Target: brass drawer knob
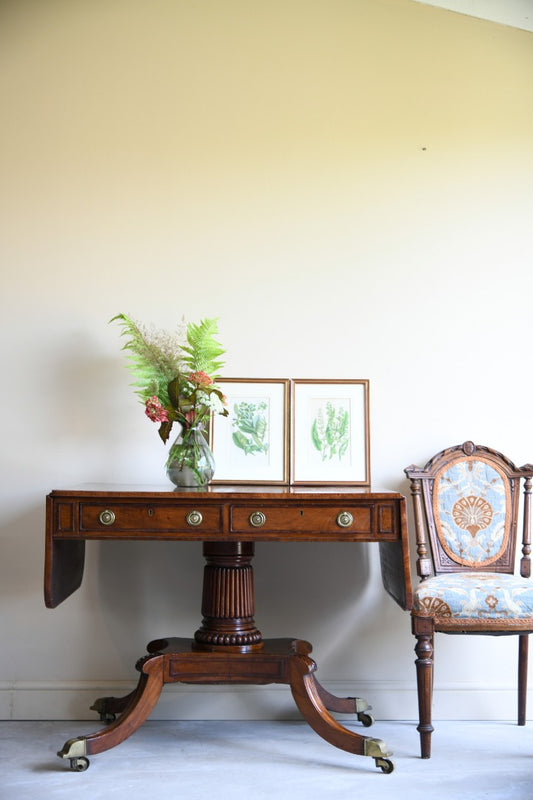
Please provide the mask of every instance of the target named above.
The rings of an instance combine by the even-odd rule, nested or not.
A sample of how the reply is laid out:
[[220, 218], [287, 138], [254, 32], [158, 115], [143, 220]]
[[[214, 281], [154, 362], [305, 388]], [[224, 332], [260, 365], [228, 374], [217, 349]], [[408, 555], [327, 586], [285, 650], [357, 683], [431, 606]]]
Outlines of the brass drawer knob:
[[264, 513], [260, 511], [255, 511], [249, 516], [249, 521], [252, 526], [256, 528], [262, 527], [266, 521], [266, 517]]
[[197, 510], [193, 510], [188, 512], [186, 516], [186, 520], [187, 524], [193, 527], [197, 527], [202, 523], [203, 519], [202, 514]]
[[353, 515], [349, 512], [343, 511], [338, 514], [336, 521], [339, 527], [346, 528], [351, 526], [353, 522]]
[[100, 523], [106, 526], [110, 526], [114, 523], [116, 518], [115, 513], [111, 510], [106, 509], [101, 511], [99, 515], [99, 519]]

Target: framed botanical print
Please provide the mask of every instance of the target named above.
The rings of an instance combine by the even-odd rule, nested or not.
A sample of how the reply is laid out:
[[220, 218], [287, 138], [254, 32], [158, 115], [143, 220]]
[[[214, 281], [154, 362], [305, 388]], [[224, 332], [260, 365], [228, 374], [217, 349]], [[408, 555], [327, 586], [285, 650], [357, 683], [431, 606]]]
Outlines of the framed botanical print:
[[291, 484], [329, 484], [363, 486], [370, 486], [369, 413], [369, 380], [296, 380], [292, 381], [291, 413], [292, 417]]
[[273, 484], [287, 484], [289, 479], [289, 379], [255, 379], [221, 378], [216, 381], [226, 397], [229, 416], [213, 415], [211, 424], [210, 441], [215, 461], [215, 474], [212, 483]]

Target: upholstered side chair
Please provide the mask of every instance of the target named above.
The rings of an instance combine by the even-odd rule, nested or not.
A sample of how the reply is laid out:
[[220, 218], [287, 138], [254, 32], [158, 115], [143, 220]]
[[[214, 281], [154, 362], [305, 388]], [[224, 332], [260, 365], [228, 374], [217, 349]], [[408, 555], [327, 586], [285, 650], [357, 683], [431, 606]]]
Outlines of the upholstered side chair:
[[[423, 759], [431, 756], [434, 633], [504, 635], [517, 635], [519, 644], [518, 683], [518, 725], [525, 725], [528, 657], [528, 634], [533, 631], [533, 582], [529, 581], [531, 570], [531, 540], [530, 531], [533, 464], [518, 468], [500, 452], [468, 442], [439, 452], [422, 469], [413, 465], [404, 470], [411, 482], [417, 550], [417, 571], [420, 581], [414, 592], [411, 614], [415, 644], [421, 754]], [[521, 552], [517, 553], [518, 510], [522, 508], [522, 537]], [[520, 502], [522, 479], [524, 483], [524, 501]]]

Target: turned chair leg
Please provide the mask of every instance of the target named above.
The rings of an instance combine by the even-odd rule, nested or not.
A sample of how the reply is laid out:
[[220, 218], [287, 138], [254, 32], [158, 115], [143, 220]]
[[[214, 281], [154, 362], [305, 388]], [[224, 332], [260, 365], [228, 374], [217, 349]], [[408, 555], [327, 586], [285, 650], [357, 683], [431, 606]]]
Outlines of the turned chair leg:
[[416, 664], [419, 719], [418, 729], [420, 736], [421, 758], [431, 758], [431, 735], [434, 729], [432, 723], [433, 670], [434, 666], [433, 655], [434, 651], [433, 642], [433, 632], [414, 632], [417, 640], [415, 650], [417, 657]]
[[526, 723], [527, 680], [528, 674], [528, 649], [529, 639], [528, 634], [520, 634], [519, 639], [518, 681], [518, 725], [524, 726]]

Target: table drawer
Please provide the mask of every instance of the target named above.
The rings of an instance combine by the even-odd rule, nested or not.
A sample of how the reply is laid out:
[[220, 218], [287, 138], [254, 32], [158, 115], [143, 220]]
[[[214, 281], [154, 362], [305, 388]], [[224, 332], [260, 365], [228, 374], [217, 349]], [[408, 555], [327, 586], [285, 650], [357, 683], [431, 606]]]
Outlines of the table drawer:
[[199, 534], [220, 532], [222, 523], [222, 511], [220, 506], [199, 503], [183, 504], [170, 504], [148, 503], [136, 504], [124, 502], [96, 503], [85, 503], [80, 503], [79, 530], [80, 534], [91, 533], [101, 536], [108, 532], [110, 536], [120, 533], [132, 535], [186, 533], [196, 532]]
[[298, 507], [294, 503], [284, 506], [274, 506], [254, 505], [232, 506], [230, 513], [230, 533], [272, 532], [281, 533], [337, 534], [341, 531], [369, 536], [374, 532], [374, 510], [372, 506], [346, 506], [341, 507], [337, 505], [312, 507]]
[[309, 535], [342, 537], [343, 532], [349, 537], [392, 539], [398, 536], [395, 506], [389, 503], [347, 505], [322, 505], [314, 507], [309, 505], [299, 507], [292, 503], [285, 505], [233, 505], [230, 510], [230, 533], [235, 534], [257, 533], [274, 534], [279, 533]]

